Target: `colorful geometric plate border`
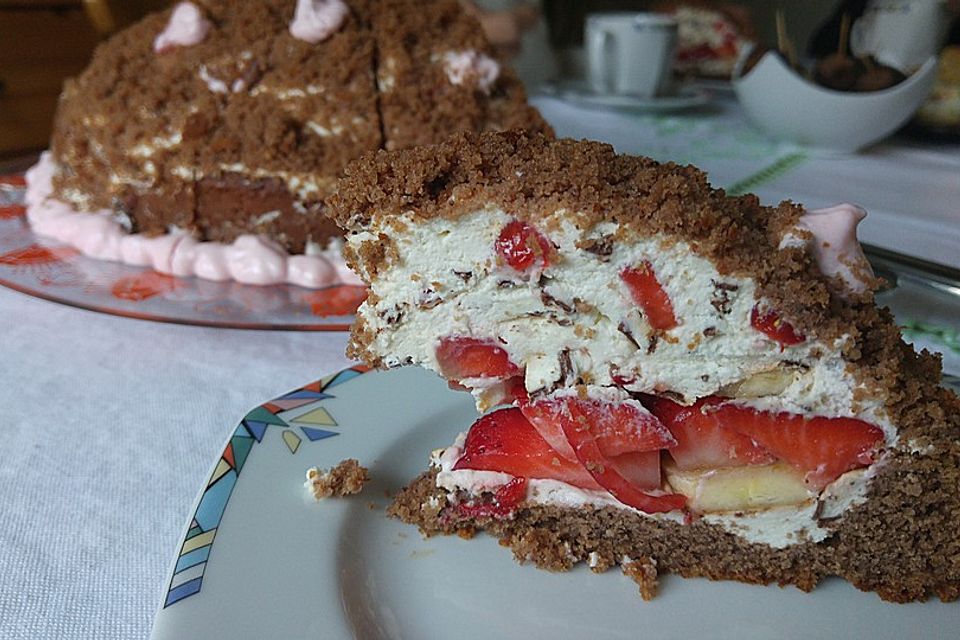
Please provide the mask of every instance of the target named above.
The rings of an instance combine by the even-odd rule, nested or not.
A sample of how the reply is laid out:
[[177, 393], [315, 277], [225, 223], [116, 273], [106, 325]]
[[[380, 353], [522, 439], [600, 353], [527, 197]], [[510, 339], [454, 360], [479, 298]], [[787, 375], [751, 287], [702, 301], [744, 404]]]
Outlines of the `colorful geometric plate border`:
[[200, 592], [206, 566], [220, 523], [241, 471], [258, 444], [262, 443], [268, 431], [280, 431], [280, 437], [291, 454], [296, 454], [304, 437], [311, 442], [336, 436], [339, 432], [329, 429], [338, 423], [323, 405], [323, 401], [335, 397], [327, 391], [368, 371], [368, 367], [357, 365], [295, 390], [253, 409], [242, 420], [232, 435], [207, 483], [180, 548], [172, 576], [165, 593], [163, 609]]

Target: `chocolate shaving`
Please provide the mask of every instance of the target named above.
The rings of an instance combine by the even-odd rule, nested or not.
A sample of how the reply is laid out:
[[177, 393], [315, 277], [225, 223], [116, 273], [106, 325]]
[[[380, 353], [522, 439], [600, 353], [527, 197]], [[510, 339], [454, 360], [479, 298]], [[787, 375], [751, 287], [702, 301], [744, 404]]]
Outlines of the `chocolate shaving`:
[[525, 317], [531, 317], [544, 318], [560, 326], [570, 326], [574, 323], [570, 319], [558, 317], [556, 314], [537, 310], [539, 311], [526, 312]]
[[640, 343], [639, 345], [628, 325], [622, 320], [618, 326], [618, 330], [639, 350], [641, 349]]
[[404, 318], [404, 309], [402, 309], [400, 305], [394, 305], [394, 307], [380, 312], [380, 317], [389, 325], [393, 325], [398, 323]]
[[439, 305], [443, 300], [441, 296], [437, 292], [432, 289], [425, 289], [421, 291], [421, 299], [418, 305], [419, 309], [430, 309]]
[[473, 276], [473, 271], [462, 271], [452, 270], [452, 274], [453, 273], [460, 278], [465, 282], [469, 282], [469, 281]]
[[549, 306], [555, 306], [568, 313], [572, 313], [575, 311], [574, 307], [552, 296], [543, 289], [541, 289], [540, 296], [544, 305]]
[[597, 238], [589, 238], [581, 240], [576, 243], [577, 248], [596, 255], [600, 258], [601, 262], [606, 262], [613, 251], [613, 237], [608, 235]]
[[730, 303], [730, 292], [739, 290], [739, 285], [711, 280], [714, 290], [711, 299], [711, 305], [716, 309], [719, 314], [726, 315], [731, 312]]
[[568, 382], [573, 372], [573, 366], [569, 349], [563, 349], [560, 354], [558, 359], [560, 366], [561, 372], [559, 381], [565, 386], [569, 386]]
[[717, 331], [716, 327], [712, 326], [704, 329], [702, 333], [706, 337], [713, 337], [717, 335]]
[[646, 352], [648, 356], [652, 354], [656, 351], [659, 340], [658, 334], [654, 333], [648, 336], [648, 344]]
[[829, 517], [822, 515], [826, 505], [824, 499], [819, 499], [816, 504], [815, 510], [811, 517], [820, 525], [823, 525], [835, 522], [840, 519], [841, 515], [829, 516]]

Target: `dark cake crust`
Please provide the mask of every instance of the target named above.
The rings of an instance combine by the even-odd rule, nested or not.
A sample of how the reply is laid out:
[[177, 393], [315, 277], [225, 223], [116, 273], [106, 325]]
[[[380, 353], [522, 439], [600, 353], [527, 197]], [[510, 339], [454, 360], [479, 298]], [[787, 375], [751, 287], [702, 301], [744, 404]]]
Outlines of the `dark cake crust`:
[[947, 602], [960, 599], [960, 540], [956, 532], [960, 517], [960, 403], [955, 395], [942, 389], [932, 389], [916, 403], [916, 411], [923, 416], [922, 437], [934, 447], [930, 453], [890, 452], [872, 481], [866, 502], [852, 509], [836, 523], [835, 534], [820, 543], [805, 542], [780, 550], [765, 545], [750, 543], [716, 526], [700, 521], [687, 525], [658, 521], [612, 507], [579, 510], [537, 505], [520, 506], [512, 519], [462, 519], [447, 501], [445, 491], [435, 488], [436, 471], [423, 474], [398, 494], [387, 513], [419, 527], [425, 535], [444, 534], [472, 535], [477, 529], [486, 531], [511, 548], [518, 561], [530, 560], [541, 568], [562, 572], [596, 552], [599, 570], [615, 565], [624, 556], [654, 564], [657, 572], [765, 584], [794, 585], [805, 591], [812, 590], [825, 576], [841, 576], [863, 591], [875, 591], [882, 599], [895, 602], [919, 601], [934, 595]]
[[[519, 126], [550, 132], [536, 110], [527, 106], [525, 93], [513, 73], [504, 69], [490, 99], [469, 87], [452, 87], [435, 63], [423, 66], [433, 52], [466, 47], [455, 38], [470, 33], [469, 46], [489, 51], [475, 20], [462, 12], [454, 0], [348, 0], [352, 12], [340, 30], [317, 45], [297, 40], [287, 31], [297, 3], [293, 0], [195, 0], [214, 27], [201, 43], [156, 54], [151, 45], [168, 22], [171, 9], [149, 16], [100, 45], [86, 71], [65, 84], [50, 146], [59, 171], [54, 178], [55, 195], [84, 210], [109, 209], [125, 214], [134, 233], [163, 234], [172, 225], [191, 231], [198, 239], [230, 242], [242, 233], [266, 233], [293, 253], [302, 252], [307, 241], [323, 244], [340, 232], [326, 217], [326, 202], [344, 165], [368, 152], [439, 140], [454, 132]], [[394, 93], [381, 98], [375, 78], [385, 50], [408, 69]], [[214, 93], [200, 76], [200, 70], [228, 85], [242, 80], [243, 90]], [[180, 143], [145, 155], [132, 152], [140, 146], [180, 134]], [[323, 136], [311, 124], [340, 133]], [[412, 49], [405, 44], [413, 33], [420, 38]], [[456, 112], [457, 101], [472, 106]], [[315, 184], [303, 190], [305, 180]]]

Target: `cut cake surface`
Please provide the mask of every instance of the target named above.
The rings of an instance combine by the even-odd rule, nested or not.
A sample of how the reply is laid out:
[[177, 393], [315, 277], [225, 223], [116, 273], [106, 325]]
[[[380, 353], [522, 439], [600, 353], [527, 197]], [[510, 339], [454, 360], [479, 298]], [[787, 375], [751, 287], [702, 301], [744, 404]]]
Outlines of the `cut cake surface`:
[[[855, 242], [840, 256], [829, 253], [821, 222], [843, 221], [852, 233], [861, 214], [851, 207], [812, 213], [790, 203], [763, 208], [754, 196], [728, 197], [693, 168], [616, 155], [610, 146], [512, 132], [460, 136], [435, 147], [378, 153], [351, 165], [332, 202], [334, 219], [347, 231], [347, 259], [372, 289], [351, 336], [350, 353], [376, 367], [423, 365], [474, 394], [479, 410], [511, 404], [483, 417], [451, 446], [434, 454], [431, 470], [399, 494], [390, 512], [430, 534], [486, 530], [504, 540], [518, 556], [550, 569], [566, 569], [579, 560], [601, 569], [631, 558], [663, 572], [812, 588], [825, 576], [838, 575], [893, 602], [960, 595], [960, 548], [954, 532], [960, 516], [960, 406], [955, 395], [939, 387], [939, 360], [905, 346], [889, 312], [876, 306], [871, 289], [875, 281]], [[725, 444], [698, 458], [707, 436], [684, 440], [691, 424]]]

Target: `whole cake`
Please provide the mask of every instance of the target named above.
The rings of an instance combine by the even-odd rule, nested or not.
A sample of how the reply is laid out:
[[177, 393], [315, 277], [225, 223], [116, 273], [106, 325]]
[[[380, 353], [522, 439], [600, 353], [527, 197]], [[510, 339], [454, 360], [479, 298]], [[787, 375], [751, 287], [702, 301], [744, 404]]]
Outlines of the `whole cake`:
[[371, 289], [358, 313], [348, 353], [378, 368], [420, 364], [475, 395], [478, 410], [492, 409], [449, 446], [433, 453], [431, 468], [397, 496], [391, 513], [432, 534], [487, 530], [515, 550], [516, 558], [561, 571], [582, 560], [598, 571], [620, 564], [651, 596], [658, 572], [811, 588], [831, 574], [894, 601], [960, 596], [960, 402], [941, 386], [938, 358], [909, 349], [889, 313], [874, 302], [875, 280], [854, 233], [865, 212], [849, 204], [812, 212], [790, 203], [764, 208], [754, 196], [728, 197], [696, 169], [615, 154], [611, 146], [510, 132], [459, 136], [438, 146], [373, 155], [349, 167], [332, 202], [335, 220], [347, 230], [346, 258]]
[[339, 231], [325, 214], [327, 200], [344, 165], [369, 151], [438, 141], [454, 132], [522, 128], [550, 130], [533, 107], [528, 107], [522, 86], [510, 70], [499, 65], [475, 20], [462, 12], [456, 0], [197, 0], [151, 15], [100, 45], [86, 71], [64, 86], [49, 152], [29, 175], [29, 220], [38, 232], [69, 243], [96, 257], [150, 265], [166, 273], [262, 283], [289, 281], [310, 286], [329, 285], [331, 278], [351, 278], [337, 252]]

